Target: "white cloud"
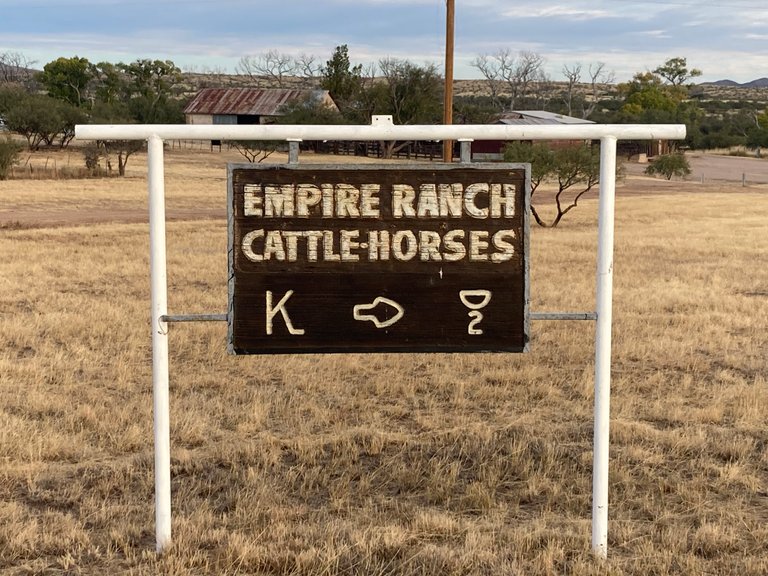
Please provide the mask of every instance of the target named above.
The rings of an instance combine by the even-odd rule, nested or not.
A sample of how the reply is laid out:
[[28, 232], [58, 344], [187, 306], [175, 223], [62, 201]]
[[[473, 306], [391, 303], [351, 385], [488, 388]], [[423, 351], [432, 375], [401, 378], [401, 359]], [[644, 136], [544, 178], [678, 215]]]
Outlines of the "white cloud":
[[613, 15], [607, 11], [599, 9], [588, 9], [572, 7], [561, 5], [542, 6], [538, 4], [526, 6], [523, 10], [519, 7], [514, 9], [505, 11], [501, 15], [512, 18], [545, 18], [549, 17], [560, 18], [570, 18], [576, 20], [588, 20], [602, 18], [607, 18]]

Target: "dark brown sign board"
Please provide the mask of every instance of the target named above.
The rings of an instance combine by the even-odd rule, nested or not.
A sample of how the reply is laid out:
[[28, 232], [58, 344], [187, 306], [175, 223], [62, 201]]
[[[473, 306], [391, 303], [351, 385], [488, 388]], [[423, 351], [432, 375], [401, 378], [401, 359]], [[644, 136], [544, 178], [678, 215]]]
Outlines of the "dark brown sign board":
[[348, 165], [228, 165], [229, 291], [228, 313], [230, 354], [358, 352], [526, 352], [529, 338], [528, 289], [528, 209], [530, 182], [528, 165], [513, 164]]

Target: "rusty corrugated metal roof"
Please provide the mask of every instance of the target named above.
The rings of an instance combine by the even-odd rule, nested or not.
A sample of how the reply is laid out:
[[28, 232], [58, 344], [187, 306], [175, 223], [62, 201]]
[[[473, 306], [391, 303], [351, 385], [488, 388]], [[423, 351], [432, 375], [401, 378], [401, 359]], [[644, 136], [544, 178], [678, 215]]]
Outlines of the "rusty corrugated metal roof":
[[308, 97], [321, 99], [327, 91], [317, 90], [274, 89], [241, 88], [207, 88], [200, 90], [184, 110], [185, 114], [245, 115], [259, 115], [272, 116], [279, 115], [279, 108], [285, 104]]

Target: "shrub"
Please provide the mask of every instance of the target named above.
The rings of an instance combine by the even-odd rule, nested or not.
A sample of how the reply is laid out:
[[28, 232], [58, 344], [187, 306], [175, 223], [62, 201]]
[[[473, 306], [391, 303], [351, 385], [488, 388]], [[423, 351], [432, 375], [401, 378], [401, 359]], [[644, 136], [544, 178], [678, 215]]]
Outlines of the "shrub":
[[646, 174], [654, 176], [658, 174], [664, 176], [667, 180], [671, 180], [673, 176], [685, 177], [691, 174], [691, 169], [687, 158], [681, 153], [675, 153], [658, 156], [645, 170]]
[[8, 177], [11, 167], [17, 162], [18, 156], [22, 148], [8, 136], [3, 139], [0, 139], [0, 180], [4, 180]]

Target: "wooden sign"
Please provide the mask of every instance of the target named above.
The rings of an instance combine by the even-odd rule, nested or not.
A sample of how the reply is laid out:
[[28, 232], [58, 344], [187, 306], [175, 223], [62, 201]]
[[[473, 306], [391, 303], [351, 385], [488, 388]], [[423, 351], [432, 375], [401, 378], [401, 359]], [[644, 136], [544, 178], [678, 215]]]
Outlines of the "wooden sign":
[[528, 340], [528, 216], [529, 180], [525, 164], [452, 164], [443, 165], [272, 166], [229, 165], [229, 351], [234, 354], [332, 352], [415, 352], [526, 351]]

